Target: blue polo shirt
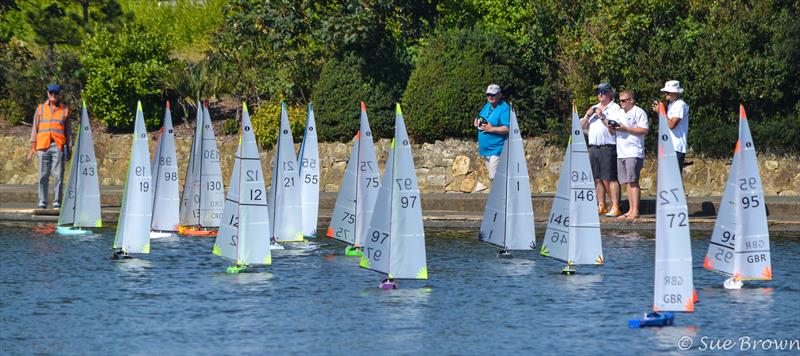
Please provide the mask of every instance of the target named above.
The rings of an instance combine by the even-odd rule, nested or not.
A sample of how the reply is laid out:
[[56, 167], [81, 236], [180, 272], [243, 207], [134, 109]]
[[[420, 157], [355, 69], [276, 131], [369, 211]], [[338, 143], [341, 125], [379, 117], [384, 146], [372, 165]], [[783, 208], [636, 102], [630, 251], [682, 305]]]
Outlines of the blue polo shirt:
[[[489, 133], [479, 130], [478, 133], [479, 151], [481, 156], [500, 155], [502, 151], [507, 135], [493, 133]], [[508, 127], [510, 124], [510, 107], [505, 101], [501, 101], [494, 109], [488, 101], [479, 114], [479, 116], [485, 119], [494, 126], [504, 126]]]

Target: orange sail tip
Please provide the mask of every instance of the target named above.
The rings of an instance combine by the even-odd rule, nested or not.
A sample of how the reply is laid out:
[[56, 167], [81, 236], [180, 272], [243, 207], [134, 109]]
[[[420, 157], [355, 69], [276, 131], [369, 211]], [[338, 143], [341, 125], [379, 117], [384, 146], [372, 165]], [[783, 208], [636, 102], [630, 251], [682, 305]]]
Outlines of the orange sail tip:
[[366, 111], [366, 107], [364, 102], [362, 101], [360, 102], [361, 110], [362, 111]]
[[662, 101], [661, 103], [660, 100], [658, 104], [659, 114], [662, 115], [666, 116], [666, 110], [664, 105]]
[[695, 310], [694, 301], [693, 299], [688, 301], [687, 301], [685, 305], [684, 306], [684, 311], [687, 312], [694, 312]]
[[737, 140], [734, 151], [736, 153], [740, 152], [741, 148], [740, 146], [740, 142], [741, 141]]
[[326, 236], [329, 238], [333, 238], [334, 232], [334, 230], [333, 229], [329, 227], [326, 233]]
[[354, 137], [354, 140], [358, 141], [360, 138], [360, 130], [359, 130]]
[[575, 102], [572, 102], [572, 110], [573, 112], [577, 112], [577, 110]]
[[604, 260], [603, 256], [598, 256], [595, 261], [596, 264], [600, 265], [604, 264]]
[[741, 272], [738, 272], [734, 273], [734, 277], [733, 275], [734, 280], [742, 280], [742, 276]]
[[693, 292], [693, 298], [692, 302], [695, 303], [699, 303], [699, 297], [696, 289], [694, 289]]
[[740, 120], [747, 120], [747, 118], [745, 110], [743, 104], [740, 104], [740, 108], [739, 112]]
[[703, 263], [704, 268], [711, 270], [713, 270], [714, 269], [712, 264], [708, 257], [708, 255], [706, 255], [704, 261], [704, 265]]
[[771, 267], [769, 266], [763, 268], [761, 275], [767, 280], [772, 280], [772, 274]]
[[166, 109], [169, 110], [170, 110], [170, 102], [168, 99], [166, 102]]

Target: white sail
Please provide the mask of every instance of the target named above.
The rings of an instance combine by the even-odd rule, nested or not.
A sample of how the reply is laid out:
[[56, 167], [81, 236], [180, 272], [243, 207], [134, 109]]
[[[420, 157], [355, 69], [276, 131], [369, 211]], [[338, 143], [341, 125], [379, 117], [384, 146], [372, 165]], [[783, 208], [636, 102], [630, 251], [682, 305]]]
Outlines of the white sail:
[[303, 221], [301, 202], [301, 192], [299, 182], [300, 178], [291, 130], [285, 103], [282, 103], [281, 120], [277, 145], [275, 150], [274, 165], [271, 178], [271, 184], [269, 194], [269, 211], [272, 231], [271, 236], [280, 242], [303, 241]]
[[202, 160], [201, 149], [203, 126], [203, 114], [202, 105], [200, 101], [197, 102], [197, 109], [195, 133], [192, 139], [192, 145], [190, 150], [184, 182], [184, 186], [181, 201], [179, 217], [179, 223], [183, 226], [199, 225], [200, 193], [200, 165]]
[[70, 172], [67, 183], [66, 192], [61, 208], [58, 225], [72, 225], [78, 227], [102, 227], [97, 161], [94, 150], [92, 133], [85, 101], [82, 104], [81, 119], [77, 137], [76, 150], [72, 156]]
[[487, 202], [479, 235], [480, 240], [507, 250], [526, 250], [535, 248], [535, 235], [534, 220], [531, 197], [531, 192], [523, 142], [520, 133], [515, 112], [512, 107], [510, 115], [509, 135], [504, 145], [497, 170]]
[[360, 267], [388, 274], [391, 279], [428, 279], [428, 272], [426, 263], [425, 240], [420, 195], [412, 153], [399, 103], [396, 108], [395, 137], [392, 142], [383, 180], [368, 230], [365, 236], [363, 256], [360, 261]]
[[358, 166], [358, 148], [360, 141], [360, 132], [354, 137], [354, 142], [340, 186], [330, 224], [326, 234], [327, 238], [334, 238], [350, 245], [355, 243], [355, 226], [356, 214], [355, 216], [357, 180], [358, 175], [356, 171]]
[[552, 207], [547, 229], [540, 253], [544, 256], [553, 258], [565, 262], [569, 265], [587, 264], [604, 265], [599, 220], [594, 191], [594, 180], [590, 166], [587, 148], [576, 110], [573, 104], [571, 135], [561, 172], [558, 189]]
[[369, 124], [365, 104], [361, 102], [360, 128], [347, 166], [331, 221], [331, 225], [328, 231], [328, 236], [355, 246], [363, 246], [363, 242], [367, 228], [371, 220], [375, 203], [380, 187], [380, 178], [371, 130]]
[[213, 127], [209, 113], [207, 103], [203, 107], [203, 122], [202, 131], [200, 172], [199, 199], [199, 226], [206, 227], [218, 227], [220, 222], [225, 197], [220, 164], [220, 158], [216, 143]]
[[319, 204], [320, 176], [320, 168], [319, 153], [316, 127], [313, 107], [309, 103], [306, 125], [303, 139], [298, 156], [299, 172], [301, 190], [301, 194], [303, 225], [303, 235], [311, 237], [317, 237], [317, 227]]
[[731, 167], [707, 254], [704, 263], [705, 267], [733, 277], [738, 280], [771, 280], [772, 276], [769, 235], [767, 222], [763, 188], [758, 167], [755, 148], [744, 108], [740, 105], [739, 135]]
[[269, 212], [267, 206], [267, 197], [264, 178], [255, 137], [247, 107], [243, 103], [243, 115], [241, 124], [240, 139], [233, 167], [232, 174], [218, 234], [213, 249], [214, 254], [235, 262], [240, 265], [271, 264], [271, 257], [269, 235], [270, 231]]
[[176, 231], [179, 223], [179, 206], [180, 208], [178, 173], [174, 132], [172, 122], [169, 102], [167, 102], [163, 125], [159, 135], [155, 153], [151, 165], [151, 171], [153, 175], [154, 195], [151, 229], [162, 231]]
[[686, 200], [677, 159], [672, 143], [663, 103], [659, 103], [659, 131], [656, 218], [656, 243], [653, 311], [671, 311], [694, 312], [694, 293], [689, 219]]
[[137, 111], [128, 171], [114, 243], [114, 248], [119, 249], [126, 253], [150, 253], [150, 227], [153, 195], [152, 188], [152, 180], [147, 135], [140, 101], [137, 105]]

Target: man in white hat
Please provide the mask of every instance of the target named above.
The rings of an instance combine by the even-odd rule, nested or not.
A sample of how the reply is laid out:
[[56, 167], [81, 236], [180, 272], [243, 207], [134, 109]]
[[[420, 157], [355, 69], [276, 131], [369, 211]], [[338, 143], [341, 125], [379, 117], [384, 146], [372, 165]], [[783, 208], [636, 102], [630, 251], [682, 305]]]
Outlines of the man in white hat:
[[[687, 135], [688, 137], [689, 115], [689, 105], [683, 100], [680, 97], [684, 90], [680, 85], [679, 81], [675, 80], [671, 80], [666, 82], [664, 86], [661, 90], [665, 95], [668, 102], [667, 109], [667, 123], [670, 129], [670, 133], [674, 149], [678, 160], [679, 168], [682, 174], [684, 166], [685, 156], [688, 146]], [[657, 105], [654, 102], [653, 111], [658, 111]]]
[[492, 84], [487, 87], [486, 94], [487, 102], [474, 121], [474, 125], [478, 130], [478, 138], [480, 155], [484, 157], [490, 180], [494, 178], [505, 141], [508, 135], [510, 122], [510, 107], [503, 99], [500, 86]]

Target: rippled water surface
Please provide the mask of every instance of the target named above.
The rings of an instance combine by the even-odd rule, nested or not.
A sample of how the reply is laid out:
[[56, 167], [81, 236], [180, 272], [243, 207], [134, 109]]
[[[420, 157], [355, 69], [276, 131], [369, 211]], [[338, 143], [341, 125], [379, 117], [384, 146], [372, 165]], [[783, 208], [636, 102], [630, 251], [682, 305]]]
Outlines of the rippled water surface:
[[495, 249], [477, 242], [476, 231], [427, 231], [429, 281], [401, 281], [399, 290], [385, 291], [375, 288], [382, 276], [357, 267], [356, 258], [342, 256], [343, 246], [323, 238], [307, 246], [274, 253], [272, 266], [254, 273], [224, 274], [227, 263], [211, 254], [212, 238], [191, 238], [154, 240], [151, 254], [121, 262], [110, 260], [113, 230], [97, 230], [99, 234], [87, 237], [61, 237], [36, 233], [31, 226], [17, 227], [0, 226], [0, 353], [98, 353], [169, 354], [358, 353], [494, 354], [503, 353], [645, 354], [663, 350], [679, 353], [678, 339], [689, 335], [695, 347], [702, 346], [701, 339], [742, 338], [798, 339], [800, 334], [800, 239], [795, 236], [772, 236], [774, 281], [749, 283], [740, 291], [722, 290], [723, 277], [701, 268], [708, 241], [707, 233], [696, 233], [693, 242], [695, 283], [701, 298], [694, 314], [679, 314], [671, 328], [630, 330], [626, 322], [652, 306], [654, 239], [634, 233], [608, 233], [603, 238], [606, 266], [580, 268], [577, 276], [562, 276], [560, 263], [529, 253], [516, 253], [514, 259], [502, 260], [495, 258]]

